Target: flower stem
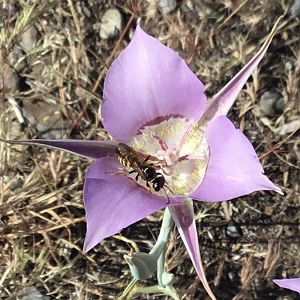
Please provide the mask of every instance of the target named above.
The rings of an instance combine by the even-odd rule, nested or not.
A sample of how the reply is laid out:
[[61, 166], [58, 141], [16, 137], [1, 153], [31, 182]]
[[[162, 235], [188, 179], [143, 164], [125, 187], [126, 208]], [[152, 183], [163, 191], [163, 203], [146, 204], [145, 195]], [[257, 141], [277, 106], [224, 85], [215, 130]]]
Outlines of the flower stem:
[[157, 277], [158, 285], [162, 287], [163, 287], [162, 277], [163, 273], [165, 270], [165, 259], [166, 249], [167, 248], [163, 247], [161, 254], [158, 259], [157, 262]]
[[163, 293], [169, 296], [175, 300], [179, 300], [180, 299], [176, 291], [171, 284], [165, 285], [163, 283], [163, 276], [165, 272], [165, 263], [166, 247], [169, 237], [171, 231], [174, 223], [170, 212], [168, 208], [166, 208], [164, 214], [163, 219], [159, 235], [155, 244], [153, 248], [149, 254], [153, 256], [157, 262], [157, 275], [158, 285], [147, 287], [142, 287], [137, 285], [138, 280], [134, 279], [130, 282], [122, 294], [118, 299], [119, 300], [131, 299], [135, 294], [142, 293]]
[[170, 232], [172, 228], [174, 223], [170, 212], [168, 208], [166, 208], [164, 214], [163, 219], [161, 227], [160, 232], [155, 245], [149, 254], [152, 254], [160, 250], [160, 245], [162, 244], [166, 245], [166, 244], [168, 241]]
[[170, 212], [168, 208], [166, 208], [164, 214], [162, 223], [159, 235], [156, 243], [152, 250], [151, 249], [150, 254], [154, 254], [154, 253], [159, 251], [161, 253], [160, 254], [157, 261], [157, 278], [159, 286], [163, 287], [162, 278], [162, 276], [165, 270], [165, 262], [166, 246], [169, 239], [169, 236], [174, 223]]

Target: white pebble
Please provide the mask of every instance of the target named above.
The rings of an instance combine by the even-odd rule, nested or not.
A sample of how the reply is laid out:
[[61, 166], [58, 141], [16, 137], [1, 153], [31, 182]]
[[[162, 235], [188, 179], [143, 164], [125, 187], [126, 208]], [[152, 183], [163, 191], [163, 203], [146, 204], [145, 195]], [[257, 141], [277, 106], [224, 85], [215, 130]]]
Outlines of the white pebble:
[[24, 50], [28, 52], [35, 47], [37, 40], [37, 35], [38, 33], [35, 27], [34, 26], [30, 26], [21, 36], [21, 40], [20, 44], [24, 49]]
[[168, 14], [173, 11], [176, 7], [177, 3], [176, 4], [176, 0], [160, 0], [159, 2], [159, 6], [163, 13], [164, 14]]
[[300, 0], [295, 0], [291, 8], [291, 15], [295, 17], [300, 16]]
[[122, 17], [120, 12], [116, 9], [108, 9], [103, 16], [101, 21], [100, 30], [100, 36], [102, 39], [106, 39], [111, 38], [117, 36], [120, 31], [121, 31], [122, 21]]

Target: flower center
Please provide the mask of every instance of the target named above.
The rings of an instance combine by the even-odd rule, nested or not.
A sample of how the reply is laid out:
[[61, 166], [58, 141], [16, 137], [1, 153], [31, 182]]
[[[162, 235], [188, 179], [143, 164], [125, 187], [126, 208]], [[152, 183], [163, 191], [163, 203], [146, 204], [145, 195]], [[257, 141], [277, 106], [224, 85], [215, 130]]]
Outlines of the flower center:
[[159, 193], [160, 196], [166, 196], [166, 192], [171, 198], [172, 194], [186, 196], [196, 189], [203, 180], [207, 166], [209, 157], [209, 150], [203, 129], [196, 128], [192, 127], [194, 123], [183, 118], [176, 117], [165, 120], [157, 124], [143, 127], [138, 135], [136, 135], [131, 144], [132, 148], [146, 155], [151, 155], [150, 162], [154, 164], [156, 171], [163, 175], [166, 181], [165, 186], [165, 193]]

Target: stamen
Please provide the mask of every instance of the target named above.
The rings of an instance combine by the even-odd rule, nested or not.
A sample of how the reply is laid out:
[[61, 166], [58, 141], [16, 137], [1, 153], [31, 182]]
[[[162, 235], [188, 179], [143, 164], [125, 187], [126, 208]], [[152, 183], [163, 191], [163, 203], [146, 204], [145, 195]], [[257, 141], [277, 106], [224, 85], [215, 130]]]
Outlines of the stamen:
[[168, 146], [165, 141], [160, 138], [159, 136], [153, 135], [153, 138], [158, 141], [160, 145], [162, 150], [165, 151], [167, 151], [168, 150]]

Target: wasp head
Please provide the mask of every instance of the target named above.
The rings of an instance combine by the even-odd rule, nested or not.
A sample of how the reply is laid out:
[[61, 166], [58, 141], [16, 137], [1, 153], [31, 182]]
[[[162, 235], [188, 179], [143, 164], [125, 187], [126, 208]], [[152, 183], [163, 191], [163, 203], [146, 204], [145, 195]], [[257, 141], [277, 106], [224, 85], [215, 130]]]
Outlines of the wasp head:
[[159, 173], [156, 173], [156, 176], [154, 180], [152, 181], [154, 190], [158, 192], [165, 184], [165, 179], [163, 175]]

